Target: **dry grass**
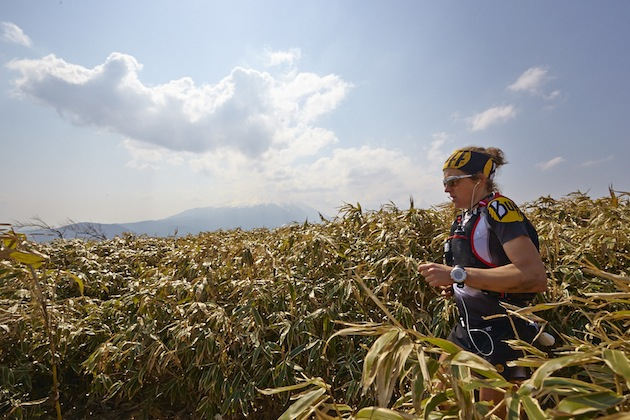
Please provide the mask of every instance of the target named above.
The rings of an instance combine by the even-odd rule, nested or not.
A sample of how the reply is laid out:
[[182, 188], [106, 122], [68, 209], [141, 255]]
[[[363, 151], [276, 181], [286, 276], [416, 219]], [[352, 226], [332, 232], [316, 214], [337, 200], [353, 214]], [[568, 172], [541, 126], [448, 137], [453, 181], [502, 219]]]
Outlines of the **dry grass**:
[[[526, 354], [519, 363], [535, 368], [534, 376], [517, 390], [477, 356], [462, 351], [444, 340], [453, 322], [453, 304], [438, 297], [419, 277], [415, 266], [421, 261], [439, 261], [442, 241], [453, 216], [449, 208], [399, 210], [392, 205], [370, 212], [347, 204], [334, 220], [267, 230], [211, 232], [182, 238], [154, 238], [130, 235], [106, 241], [58, 241], [39, 245], [15, 237], [9, 227], [4, 228], [0, 270], [0, 412], [11, 418], [87, 417], [124, 418], [262, 418], [358, 418], [377, 414], [386, 418], [439, 418], [459, 413], [467, 418], [491, 417], [490, 408], [474, 399], [474, 391], [483, 385], [503, 390], [513, 416], [523, 409], [533, 418], [595, 418], [630, 411], [630, 283], [628, 279], [630, 240], [628, 195], [611, 193], [611, 197], [593, 200], [578, 192], [560, 200], [542, 198], [524, 208], [541, 233], [542, 253], [549, 272], [550, 290], [517, 316], [540, 317], [559, 341], [555, 349], [538, 348], [516, 341]], [[437, 369], [437, 355], [449, 353], [445, 372]], [[27, 259], [36, 254], [41, 261]]]

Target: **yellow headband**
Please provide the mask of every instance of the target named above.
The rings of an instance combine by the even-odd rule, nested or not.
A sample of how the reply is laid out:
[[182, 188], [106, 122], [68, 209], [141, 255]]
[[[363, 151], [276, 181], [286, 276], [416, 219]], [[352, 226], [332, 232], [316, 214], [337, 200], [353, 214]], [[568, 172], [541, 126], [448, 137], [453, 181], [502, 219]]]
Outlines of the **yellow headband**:
[[484, 173], [489, 179], [493, 179], [496, 169], [496, 163], [492, 158], [482, 153], [466, 150], [457, 150], [448, 158], [444, 164], [443, 169], [458, 169], [468, 174]]

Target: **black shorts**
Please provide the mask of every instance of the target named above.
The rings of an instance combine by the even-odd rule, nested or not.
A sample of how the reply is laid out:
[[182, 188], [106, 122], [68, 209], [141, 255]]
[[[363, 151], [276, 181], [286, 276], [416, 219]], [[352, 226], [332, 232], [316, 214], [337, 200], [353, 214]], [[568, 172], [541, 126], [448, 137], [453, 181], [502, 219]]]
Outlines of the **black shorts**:
[[[528, 368], [507, 366], [507, 362], [523, 357], [523, 351], [511, 348], [504, 340], [514, 340], [516, 336], [510, 320], [504, 317], [486, 321], [479, 325], [471, 325], [469, 329], [459, 322], [450, 333], [448, 340], [468, 351], [476, 354], [482, 357], [494, 366], [501, 375], [508, 380], [519, 380], [528, 378], [531, 374]], [[518, 337], [522, 340], [531, 343], [537, 332], [535, 327], [520, 318], [511, 317], [518, 332]]]

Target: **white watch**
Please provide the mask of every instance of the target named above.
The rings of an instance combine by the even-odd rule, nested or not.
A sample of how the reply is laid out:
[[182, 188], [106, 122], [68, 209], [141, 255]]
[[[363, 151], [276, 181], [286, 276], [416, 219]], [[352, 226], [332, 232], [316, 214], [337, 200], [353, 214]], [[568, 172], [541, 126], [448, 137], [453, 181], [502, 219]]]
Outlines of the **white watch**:
[[464, 267], [457, 265], [450, 271], [450, 276], [453, 281], [457, 286], [461, 288], [464, 287], [464, 283], [467, 277], [467, 273]]

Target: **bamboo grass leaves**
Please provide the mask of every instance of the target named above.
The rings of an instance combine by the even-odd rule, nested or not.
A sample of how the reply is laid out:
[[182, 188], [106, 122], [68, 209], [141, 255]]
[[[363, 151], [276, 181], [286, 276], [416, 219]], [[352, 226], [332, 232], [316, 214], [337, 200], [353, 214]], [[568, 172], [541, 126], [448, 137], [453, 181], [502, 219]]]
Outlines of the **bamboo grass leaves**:
[[[598, 418], [630, 411], [630, 302], [629, 291], [630, 211], [627, 196], [617, 192], [614, 198], [593, 200], [577, 193], [560, 200], [544, 198], [524, 208], [541, 235], [541, 250], [549, 275], [550, 290], [524, 311], [513, 309], [516, 316], [546, 320], [545, 331], [555, 335], [557, 346], [548, 348], [513, 342], [525, 355], [516, 363], [534, 369], [534, 376], [517, 389], [482, 360], [444, 340], [453, 324], [454, 306], [420, 281], [416, 268], [419, 261], [440, 261], [443, 239], [453, 217], [450, 207], [401, 210], [389, 205], [375, 212], [346, 204], [337, 218], [317, 224], [296, 224], [274, 229], [216, 231], [174, 239], [128, 235], [104, 241], [59, 240], [43, 244], [30, 243], [4, 227], [0, 266], [0, 413], [11, 418], [89, 417], [198, 419], [219, 416], [223, 419], [331, 419], [492, 418], [491, 408], [474, 399], [480, 386], [505, 391], [508, 411], [514, 420], [523, 410], [531, 418]], [[48, 336], [32, 280], [34, 271], [49, 324]], [[33, 253], [25, 256], [10, 257], [15, 251]]]
[[0, 252], [0, 260], [12, 260], [35, 268], [39, 268], [43, 265], [47, 258], [46, 256], [34, 249], [24, 249], [24, 245], [28, 245], [25, 234], [17, 233], [6, 224], [0, 224], [0, 239], [1, 243]]

